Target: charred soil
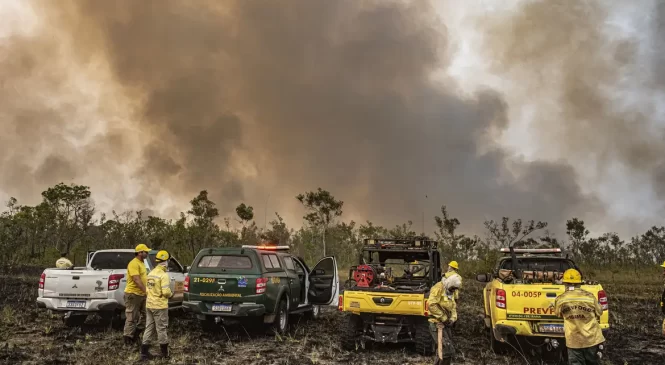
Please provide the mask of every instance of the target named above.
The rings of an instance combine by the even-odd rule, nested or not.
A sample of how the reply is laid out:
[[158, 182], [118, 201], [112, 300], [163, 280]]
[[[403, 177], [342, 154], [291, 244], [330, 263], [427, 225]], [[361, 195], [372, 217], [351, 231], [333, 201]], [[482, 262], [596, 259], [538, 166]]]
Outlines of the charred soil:
[[[356, 364], [431, 364], [434, 359], [416, 355], [413, 346], [377, 345], [351, 352], [342, 350], [339, 346], [345, 315], [331, 309], [323, 312], [319, 319], [310, 321], [301, 316], [292, 316], [290, 334], [282, 336], [266, 331], [252, 331], [239, 325], [223, 327], [213, 332], [203, 332], [196, 321], [181, 313], [172, 314], [169, 328], [171, 355], [170, 361], [157, 359], [149, 362], [155, 364]], [[38, 277], [5, 274], [0, 280], [0, 364], [96, 364], [139, 363], [139, 346], [124, 347], [120, 331], [101, 325], [96, 317], [90, 317], [81, 328], [65, 328], [60, 315], [51, 315], [35, 306]], [[661, 315], [656, 304], [662, 287], [657, 284], [609, 283], [604, 285], [610, 298], [611, 331], [607, 339], [604, 364], [665, 364], [665, 341], [660, 334]], [[542, 359], [524, 348], [524, 356], [516, 352], [501, 356], [490, 353], [488, 341], [484, 334], [482, 314], [481, 284], [469, 279], [465, 283], [460, 300], [459, 321], [453, 333], [457, 354], [455, 364], [475, 365], [504, 364], [542, 364]], [[158, 349], [152, 348], [153, 353], [158, 354]]]

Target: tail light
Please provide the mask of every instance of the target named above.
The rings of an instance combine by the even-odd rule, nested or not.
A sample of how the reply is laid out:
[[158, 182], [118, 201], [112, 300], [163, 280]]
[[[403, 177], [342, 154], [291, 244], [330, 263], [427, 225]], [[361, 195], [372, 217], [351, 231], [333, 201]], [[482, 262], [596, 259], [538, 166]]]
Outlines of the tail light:
[[39, 284], [39, 289], [44, 289], [45, 284], [45, 280], [46, 276], [44, 272], [43, 272], [40, 277]]
[[119, 288], [121, 279], [124, 278], [124, 274], [113, 274], [109, 276], [108, 281], [108, 289], [109, 291], [113, 290], [117, 290]]
[[426, 318], [429, 314], [429, 308], [427, 299], [425, 299], [424, 302], [424, 315]]
[[339, 311], [343, 311], [343, 294], [340, 294], [338, 297], [338, 309]]
[[187, 275], [185, 278], [183, 286], [183, 291], [185, 292], [189, 292], [190, 281], [190, 277]]
[[609, 306], [608, 303], [608, 299], [605, 291], [604, 290], [600, 290], [598, 293], [598, 297], [599, 303], [604, 311], [608, 310]]
[[261, 294], [265, 293], [268, 280], [268, 278], [257, 278], [256, 281], [256, 294]]
[[496, 292], [496, 307], [499, 308], [506, 309], [506, 294], [505, 290], [501, 289], [497, 289]]

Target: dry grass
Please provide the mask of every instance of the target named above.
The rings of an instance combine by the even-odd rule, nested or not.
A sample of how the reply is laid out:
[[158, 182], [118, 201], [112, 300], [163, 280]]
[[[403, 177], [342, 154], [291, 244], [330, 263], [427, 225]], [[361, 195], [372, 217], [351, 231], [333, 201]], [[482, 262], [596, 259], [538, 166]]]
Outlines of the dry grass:
[[[262, 332], [245, 331], [241, 326], [232, 326], [214, 333], [201, 332], [196, 322], [186, 316], [172, 317], [170, 329], [172, 356], [170, 364], [409, 364], [432, 364], [432, 358], [417, 356], [410, 346], [377, 345], [357, 353], [340, 350], [338, 332], [346, 317], [334, 310], [324, 312], [320, 320], [309, 322], [298, 316], [293, 316], [291, 333], [282, 337], [268, 331]], [[2, 277], [0, 283], [0, 363], [15, 364], [94, 364], [98, 365], [139, 362], [138, 348], [123, 348], [121, 332], [100, 326], [93, 317], [81, 328], [66, 328], [58, 316], [49, 316], [45, 311], [35, 309], [37, 278], [15, 277]], [[660, 364], [665, 355], [664, 342], [660, 336], [660, 316], [657, 303], [663, 284], [656, 279], [644, 283], [628, 282], [623, 277], [621, 281], [608, 281], [603, 283], [610, 297], [612, 332], [608, 339], [606, 365], [643, 364]], [[459, 321], [454, 336], [458, 354], [455, 364], [462, 365], [543, 364], [540, 358], [517, 355], [497, 356], [488, 352], [488, 345], [483, 332], [481, 300], [481, 284], [469, 278], [465, 282], [459, 313]], [[153, 360], [152, 364], [166, 364], [165, 360]]]

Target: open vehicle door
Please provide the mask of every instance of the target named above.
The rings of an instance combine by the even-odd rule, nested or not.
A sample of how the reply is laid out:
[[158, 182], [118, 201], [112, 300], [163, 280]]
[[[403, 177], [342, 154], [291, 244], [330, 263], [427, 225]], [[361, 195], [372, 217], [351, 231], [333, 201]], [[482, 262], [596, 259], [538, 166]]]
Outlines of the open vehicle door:
[[313, 304], [324, 305], [332, 305], [337, 306], [337, 304], [339, 293], [339, 279], [337, 263], [333, 255], [322, 259], [317, 263], [311, 271], [309, 277], [308, 301]]

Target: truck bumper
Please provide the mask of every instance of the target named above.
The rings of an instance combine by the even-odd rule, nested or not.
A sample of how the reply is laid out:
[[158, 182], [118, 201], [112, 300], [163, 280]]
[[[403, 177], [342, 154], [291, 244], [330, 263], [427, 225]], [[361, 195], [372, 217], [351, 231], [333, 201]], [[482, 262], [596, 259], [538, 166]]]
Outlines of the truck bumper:
[[[498, 340], [506, 340], [510, 337], [517, 336], [551, 338], [564, 338], [564, 333], [544, 333], [534, 332], [529, 321], [509, 321], [503, 320], [497, 322], [493, 330], [495, 338]], [[601, 323], [600, 326], [604, 336], [607, 336], [609, 332], [609, 324]]]
[[[125, 309], [114, 299], [75, 299], [47, 298], [41, 297], [43, 298], [37, 298], [36, 302], [37, 308], [48, 309], [53, 311], [90, 313], [101, 312], [112, 312], [118, 310]], [[86, 301], [84, 308], [69, 308], [65, 306], [68, 300]]]
[[198, 301], [185, 301], [183, 304], [183, 309], [188, 312], [192, 312], [197, 315], [197, 317], [211, 316], [234, 317], [255, 317], [262, 316], [267, 313], [264, 304], [248, 303], [233, 303], [231, 312], [216, 312], [212, 311], [213, 303]]

